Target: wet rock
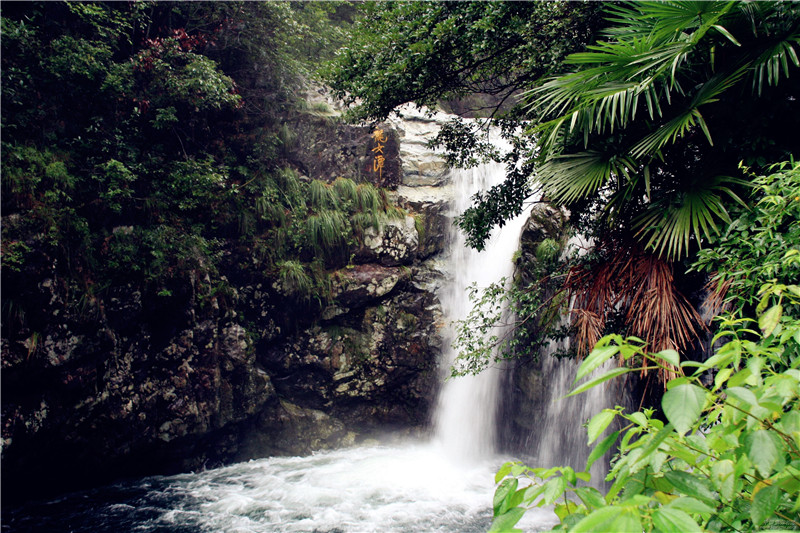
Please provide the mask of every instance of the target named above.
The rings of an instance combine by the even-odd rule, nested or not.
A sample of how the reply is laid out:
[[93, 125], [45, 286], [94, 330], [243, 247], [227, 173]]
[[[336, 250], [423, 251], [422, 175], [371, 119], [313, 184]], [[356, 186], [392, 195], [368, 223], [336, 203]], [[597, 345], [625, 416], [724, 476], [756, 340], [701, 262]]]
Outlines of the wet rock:
[[417, 109], [413, 106], [407, 105], [399, 108], [402, 118], [393, 117], [388, 121], [398, 133], [400, 142], [399, 156], [402, 161], [402, 184], [410, 187], [431, 186], [440, 186], [448, 182], [449, 175], [449, 169], [443, 157], [426, 145], [438, 134], [442, 124], [450, 117], [442, 113], [436, 113], [428, 114], [426, 109]]
[[[367, 232], [362, 248], [354, 251], [352, 268], [342, 268], [333, 278], [332, 294], [325, 308], [313, 298], [297, 302], [276, 290], [269, 268], [238, 242], [221, 242], [222, 256], [217, 273], [190, 274], [157, 287], [131, 281], [92, 292], [77, 284], [49, 254], [41, 238], [25, 240], [32, 249], [19, 272], [3, 271], [4, 295], [25, 303], [28, 315], [4, 317], [2, 349], [2, 455], [4, 478], [38, 491], [40, 479], [111, 481], [115, 476], [173, 472], [275, 453], [307, 453], [316, 449], [352, 444], [379, 428], [424, 428], [436, 391], [443, 319], [437, 296], [444, 274], [438, 255], [443, 249], [448, 225], [448, 189], [430, 187], [448, 181], [444, 161], [423, 145], [438, 129], [437, 120], [414, 114], [409, 121], [382, 124], [387, 137], [385, 166], [378, 175], [374, 169], [374, 126], [353, 127], [336, 121], [319, 101], [304, 119], [285, 123], [297, 142], [287, 149], [286, 160], [305, 176], [330, 181], [341, 175], [395, 189], [404, 180], [395, 200], [412, 214]], [[4, 231], [25, 226], [21, 216], [3, 216]], [[109, 228], [116, 235], [130, 234], [131, 225]]]
[[415, 259], [419, 244], [419, 237], [413, 216], [407, 216], [400, 220], [389, 220], [382, 224], [378, 230], [372, 227], [366, 229], [363, 240], [363, 244], [357, 253], [357, 257], [360, 262], [370, 263], [374, 262], [386, 266], [409, 264]]
[[419, 259], [426, 259], [445, 250], [452, 222], [450, 205], [452, 197], [452, 187], [418, 187], [400, 186], [397, 191], [397, 200], [398, 204], [413, 213], [419, 222], [418, 226], [421, 230], [419, 238], [418, 255]]
[[400, 281], [408, 279], [410, 275], [410, 269], [399, 267], [386, 267], [374, 264], [362, 264], [339, 270], [333, 276], [333, 286], [334, 304], [328, 307], [323, 314], [323, 318], [326, 319], [346, 313], [353, 309], [361, 308], [374, 301], [390, 293]]

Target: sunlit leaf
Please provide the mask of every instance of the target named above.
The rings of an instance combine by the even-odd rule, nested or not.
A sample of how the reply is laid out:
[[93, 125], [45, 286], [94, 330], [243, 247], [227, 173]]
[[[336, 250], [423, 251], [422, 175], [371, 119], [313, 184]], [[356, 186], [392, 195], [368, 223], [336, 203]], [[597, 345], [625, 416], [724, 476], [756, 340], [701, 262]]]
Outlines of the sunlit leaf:
[[667, 391], [662, 398], [662, 408], [667, 419], [674, 425], [677, 432], [682, 435], [691, 430], [694, 424], [698, 419], [703, 410], [705, 399], [705, 390], [698, 386], [691, 384], [684, 384], [673, 388]]
[[778, 447], [769, 431], [765, 430], [757, 430], [746, 435], [745, 446], [747, 456], [756, 468], [762, 477], [767, 478], [772, 473], [773, 469], [778, 463], [780, 459]]
[[781, 496], [781, 490], [776, 486], [767, 486], [762, 488], [753, 496], [753, 500], [750, 509], [750, 514], [754, 524], [760, 526], [765, 520], [773, 515], [780, 502]]
[[760, 316], [758, 321], [759, 327], [765, 337], [770, 335], [774, 331], [781, 319], [783, 308], [781, 304], [777, 304], [773, 306]]
[[685, 533], [702, 532], [705, 530], [697, 524], [688, 514], [681, 510], [668, 507], [663, 507], [655, 510], [652, 516], [653, 523], [658, 530], [664, 533]]
[[605, 532], [628, 533], [641, 533], [642, 529], [642, 525], [636, 509], [613, 507], [604, 507], [594, 511], [580, 521], [574, 527], [571, 531], [573, 533], [590, 533]]
[[588, 440], [589, 445], [597, 439], [614, 419], [616, 415], [614, 411], [606, 409], [597, 414], [589, 421], [587, 426]]
[[574, 381], [576, 382], [589, 374], [619, 352], [619, 348], [616, 344], [593, 349], [579, 367]]

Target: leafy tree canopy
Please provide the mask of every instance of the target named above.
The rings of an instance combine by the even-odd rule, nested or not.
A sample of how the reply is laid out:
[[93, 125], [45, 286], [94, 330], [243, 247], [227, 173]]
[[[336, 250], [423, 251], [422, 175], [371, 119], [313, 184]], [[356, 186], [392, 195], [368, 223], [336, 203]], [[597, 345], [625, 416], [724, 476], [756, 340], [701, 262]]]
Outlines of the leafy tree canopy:
[[582, 49], [599, 23], [599, 4], [571, 2], [373, 2], [365, 4], [363, 17], [356, 26], [352, 43], [342, 49], [336, 62], [327, 72], [327, 81], [347, 103], [358, 103], [351, 113], [355, 118], [380, 120], [385, 118], [398, 106], [408, 102], [434, 107], [442, 99], [478, 94], [491, 96], [484, 107], [491, 109], [499, 107], [542, 76], [560, 71], [564, 57], [570, 53]]
[[[369, 184], [343, 179], [336, 185], [303, 181], [293, 169], [297, 135], [287, 123], [308, 119], [302, 85], [345, 39], [355, 10], [348, 3], [229, 2], [14, 2], [2, 5], [2, 164], [3, 259], [4, 313], [14, 305], [22, 310], [33, 306], [25, 295], [35, 277], [27, 268], [53, 267], [73, 301], [93, 302], [94, 311], [102, 313], [102, 300], [111, 288], [131, 284], [160, 299], [191, 282], [201, 297], [219, 289], [219, 268], [241, 248], [256, 257], [248, 264], [284, 281], [285, 294], [305, 303], [325, 291], [325, 270], [347, 261], [346, 247], [358, 240], [366, 229], [395, 214], [383, 194]], [[3, 320], [4, 328], [23, 329], [17, 320]], [[314, 200], [316, 190], [332, 200], [324, 205]]]
[[[680, 258], [717, 233], [717, 222], [727, 219], [726, 206], [738, 196], [728, 176], [734, 173], [739, 160], [758, 165], [780, 159], [797, 147], [793, 127], [797, 115], [797, 76], [789, 77], [798, 64], [798, 8], [795, 3], [701, 2], [678, 1], [613, 4], [557, 2], [457, 3], [369, 3], [354, 45], [344, 50], [328, 79], [353, 107], [354, 117], [381, 119], [403, 102], [432, 105], [443, 99], [477, 93], [496, 95], [496, 107], [510, 100], [516, 102], [501, 123], [517, 141], [516, 153], [508, 159], [509, 181], [477, 198], [476, 205], [461, 216], [461, 224], [475, 247], [482, 247], [489, 229], [521, 211], [522, 201], [539, 188], [555, 202], [572, 206], [583, 231], [638, 239], [650, 250], [667, 258]], [[448, 149], [452, 162], [474, 163], [486, 144], [476, 141], [477, 128], [461, 125], [447, 128], [436, 144]], [[593, 45], [592, 38], [601, 27], [604, 31]], [[527, 125], [522, 135], [515, 129]]]

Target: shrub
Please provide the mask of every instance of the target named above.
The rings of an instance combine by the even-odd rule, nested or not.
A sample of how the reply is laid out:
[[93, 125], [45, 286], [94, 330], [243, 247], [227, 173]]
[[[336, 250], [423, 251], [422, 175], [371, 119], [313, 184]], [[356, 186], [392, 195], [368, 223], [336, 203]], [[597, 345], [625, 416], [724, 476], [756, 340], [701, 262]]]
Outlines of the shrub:
[[[677, 369], [677, 376], [667, 382], [659, 414], [651, 409], [628, 413], [621, 408], [605, 409], [587, 422], [588, 443], [597, 442], [582, 473], [568, 467], [530, 468], [519, 463], [507, 463], [497, 472], [492, 531], [510, 531], [530, 506], [553, 505], [561, 523], [555, 529], [569, 532], [594, 531], [738, 531], [759, 529], [800, 529], [800, 336], [800, 286], [796, 284], [800, 255], [799, 208], [800, 167], [792, 162], [774, 166], [772, 175], [757, 178], [754, 205], [732, 222], [717, 248], [702, 255], [694, 268], [717, 269], [713, 280], [726, 286], [730, 311], [718, 318], [718, 330], [712, 341], [714, 353], [704, 362], [682, 361], [674, 349], [651, 353], [639, 338], [612, 335], [602, 338], [579, 367], [572, 396], [630, 372]], [[612, 484], [605, 494], [580, 482], [590, 482], [589, 467], [616, 445], [617, 452], [606, 480]], [[605, 362], [616, 355], [628, 364], [580, 383]], [[617, 418], [623, 421], [623, 428], [608, 435], [602, 435]]]

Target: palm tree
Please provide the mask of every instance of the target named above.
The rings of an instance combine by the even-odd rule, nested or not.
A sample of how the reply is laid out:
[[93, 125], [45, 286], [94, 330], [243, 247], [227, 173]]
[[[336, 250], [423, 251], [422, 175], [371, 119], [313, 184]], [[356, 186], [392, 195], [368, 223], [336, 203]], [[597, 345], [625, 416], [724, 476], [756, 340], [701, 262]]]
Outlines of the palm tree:
[[591, 349], [606, 325], [611, 312], [622, 314], [629, 333], [647, 340], [652, 350], [688, 348], [703, 328], [699, 315], [676, 286], [674, 271], [702, 245], [713, 241], [723, 223], [730, 222], [726, 205], [741, 201], [736, 191], [748, 183], [730, 176], [749, 152], [764, 156], [766, 141], [773, 143], [775, 161], [797, 146], [797, 82], [788, 77], [800, 63], [800, 9], [797, 3], [672, 1], [611, 4], [606, 9], [611, 26], [603, 32], [603, 40], [566, 59], [577, 68], [573, 72], [546, 80], [526, 93], [530, 111], [541, 120], [532, 130], [539, 147], [535, 177], [547, 198], [587, 214], [596, 224], [596, 260], [573, 268], [564, 286], [573, 294], [573, 322], [578, 333], [579, 352]]
[[[608, 223], [627, 224], [649, 252], [674, 260], [688, 256], [691, 247], [712, 239], [720, 221], [729, 221], [725, 205], [729, 200], [740, 201], [731, 186], [741, 182], [723, 174], [735, 168], [743, 153], [722, 154], [731, 143], [714, 150], [714, 135], [729, 136], [731, 132], [714, 130], [713, 124], [725, 125], [723, 114], [737, 104], [766, 107], [777, 103], [758, 99], [768, 87], [774, 87], [789, 77], [791, 66], [800, 67], [800, 9], [796, 3], [671, 1], [608, 5], [607, 13], [613, 25], [603, 32], [606, 39], [566, 59], [579, 69], [547, 81], [527, 93], [532, 111], [545, 118], [535, 129], [540, 148], [537, 178], [549, 198], [564, 205], [596, 195], [602, 208], [600, 215]], [[704, 158], [713, 159], [714, 166], [698, 164]], [[735, 133], [751, 140], [754, 134], [744, 131]]]

